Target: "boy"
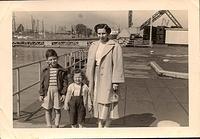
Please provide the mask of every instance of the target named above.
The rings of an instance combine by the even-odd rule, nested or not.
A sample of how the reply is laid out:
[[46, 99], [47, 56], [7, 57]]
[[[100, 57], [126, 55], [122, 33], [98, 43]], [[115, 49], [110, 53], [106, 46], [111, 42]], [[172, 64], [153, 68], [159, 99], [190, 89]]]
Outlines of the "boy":
[[55, 113], [55, 127], [59, 129], [59, 125], [61, 116], [61, 102], [64, 102], [66, 93], [67, 92], [66, 89], [68, 84], [67, 75], [67, 71], [61, 67], [58, 63], [58, 57], [56, 51], [52, 49], [48, 49], [46, 52], [46, 61], [48, 65], [42, 72], [41, 75], [40, 88], [40, 92], [39, 90], [40, 95], [39, 100], [43, 102], [42, 105], [43, 108], [45, 108], [45, 116], [47, 127], [52, 128], [52, 110], [54, 107]]

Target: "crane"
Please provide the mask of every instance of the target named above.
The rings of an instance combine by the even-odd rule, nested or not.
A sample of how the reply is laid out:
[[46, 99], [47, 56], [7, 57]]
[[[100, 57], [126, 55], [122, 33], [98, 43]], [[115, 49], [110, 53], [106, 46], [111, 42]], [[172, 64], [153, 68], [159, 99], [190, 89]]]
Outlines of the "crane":
[[[164, 14], [166, 14], [175, 25], [177, 28], [184, 28], [182, 26], [178, 21], [172, 14], [169, 10], [160, 10], [156, 12], [152, 17], [152, 23], [158, 19]], [[151, 22], [151, 18], [150, 18], [144, 22], [140, 27], [140, 30], [144, 29], [145, 26], [149, 26]]]

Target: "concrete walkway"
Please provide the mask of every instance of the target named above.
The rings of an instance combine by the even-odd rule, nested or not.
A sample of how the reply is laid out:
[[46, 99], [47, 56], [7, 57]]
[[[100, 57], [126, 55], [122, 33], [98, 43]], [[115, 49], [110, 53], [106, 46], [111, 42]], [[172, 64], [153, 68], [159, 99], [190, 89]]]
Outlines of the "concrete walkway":
[[[119, 103], [120, 105], [120, 114], [121, 118], [113, 121], [111, 127], [153, 127], [157, 126], [160, 121], [173, 121], [177, 123], [181, 126], [188, 126], [189, 121], [188, 118], [189, 113], [188, 109], [188, 80], [184, 79], [179, 79], [168, 77], [162, 77], [158, 76], [154, 70], [150, 67], [149, 63], [152, 59], [149, 53], [150, 49], [148, 48], [141, 49], [139, 48], [123, 48], [124, 52], [125, 80], [125, 84], [121, 86], [120, 92], [121, 98]], [[30, 105], [24, 108], [22, 113], [25, 117], [18, 120], [14, 120], [14, 127], [31, 128], [45, 128], [44, 110], [42, 110], [37, 113], [28, 121], [23, 121], [27, 116], [29, 112], [33, 111], [39, 108], [40, 104], [37, 100]], [[70, 127], [69, 122], [69, 117], [66, 111], [62, 111], [61, 125], [60, 127], [64, 128]], [[96, 127], [96, 120], [89, 115], [87, 115], [85, 127]]]

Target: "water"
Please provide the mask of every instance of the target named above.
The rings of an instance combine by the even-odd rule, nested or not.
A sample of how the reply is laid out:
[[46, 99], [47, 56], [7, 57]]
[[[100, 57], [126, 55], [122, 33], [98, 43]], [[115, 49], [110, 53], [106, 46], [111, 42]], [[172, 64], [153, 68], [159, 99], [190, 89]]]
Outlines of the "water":
[[[45, 59], [45, 53], [47, 49], [50, 49], [48, 48], [35, 48], [19, 47], [14, 47], [13, 50], [13, 67], [14, 67], [30, 63], [36, 61], [40, 60]], [[72, 52], [72, 51], [79, 50], [79, 48], [52, 48], [59, 54], [57, 55], [61, 55]]]

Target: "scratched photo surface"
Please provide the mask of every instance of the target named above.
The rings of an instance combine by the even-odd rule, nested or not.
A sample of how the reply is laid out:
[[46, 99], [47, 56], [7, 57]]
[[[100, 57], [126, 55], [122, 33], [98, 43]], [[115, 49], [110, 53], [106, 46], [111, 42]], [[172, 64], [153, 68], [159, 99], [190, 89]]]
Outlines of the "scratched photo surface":
[[[39, 100], [40, 76], [42, 69], [46, 67], [45, 53], [47, 49], [53, 48], [58, 54], [58, 61], [61, 66], [67, 69], [80, 68], [85, 71], [87, 63], [87, 55], [88, 49], [94, 41], [98, 40], [97, 34], [95, 33], [94, 26], [100, 23], [106, 23], [112, 29], [109, 38], [119, 43], [122, 49], [125, 80], [125, 83], [120, 84], [119, 93], [119, 114], [120, 118], [112, 121], [110, 128], [125, 127], [189, 127], [189, 87], [188, 82], [189, 78], [188, 73], [188, 49], [189, 45], [188, 36], [188, 10], [140, 10], [126, 9], [128, 10], [80, 11], [12, 11], [12, 61], [13, 95], [13, 128], [46, 128], [44, 111]], [[67, 111], [61, 109], [61, 115], [60, 128], [71, 128], [69, 115]], [[89, 128], [97, 128], [97, 120], [92, 114], [86, 113], [86, 117], [84, 127]], [[52, 116], [55, 117], [54, 111]]]

